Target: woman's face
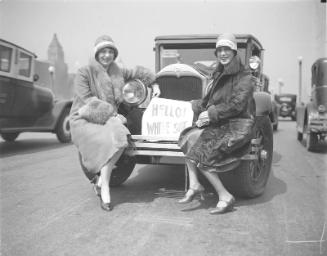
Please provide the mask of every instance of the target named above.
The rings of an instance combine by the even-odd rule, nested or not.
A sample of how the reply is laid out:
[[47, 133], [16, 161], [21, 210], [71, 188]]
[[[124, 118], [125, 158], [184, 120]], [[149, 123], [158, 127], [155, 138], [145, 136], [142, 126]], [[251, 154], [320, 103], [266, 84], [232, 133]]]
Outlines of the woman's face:
[[217, 48], [217, 58], [219, 62], [223, 65], [226, 65], [230, 63], [234, 56], [234, 53], [232, 49], [228, 47], [224, 46]]
[[104, 48], [100, 50], [98, 54], [98, 62], [103, 66], [107, 68], [114, 60], [115, 56], [115, 51], [113, 49], [109, 48]]

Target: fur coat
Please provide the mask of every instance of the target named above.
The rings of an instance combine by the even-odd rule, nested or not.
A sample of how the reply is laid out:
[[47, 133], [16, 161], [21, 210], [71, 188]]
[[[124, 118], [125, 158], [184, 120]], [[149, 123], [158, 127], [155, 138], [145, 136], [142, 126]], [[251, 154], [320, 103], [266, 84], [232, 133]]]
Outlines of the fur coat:
[[[73, 142], [77, 148], [81, 157], [81, 163], [85, 168], [82, 169], [87, 171], [86, 175], [91, 181], [99, 173], [101, 169], [111, 158], [116, 152], [128, 146], [128, 137], [130, 132], [118, 117], [111, 117], [112, 113], [117, 113], [118, 106], [122, 101], [122, 88], [126, 82], [132, 79], [139, 79], [149, 86], [155, 81], [155, 75], [149, 70], [139, 66], [134, 69], [130, 69], [122, 68], [114, 62], [110, 65], [108, 70], [104, 69], [101, 64], [94, 60], [90, 64], [78, 70], [74, 83], [75, 91], [74, 98], [71, 110], [70, 123], [71, 133]], [[108, 113], [99, 113], [95, 114], [97, 108], [103, 111], [102, 104], [98, 104], [95, 98], [105, 102]], [[109, 118], [109, 120], [105, 121], [98, 118]]]
[[218, 65], [213, 75], [213, 85], [203, 99], [191, 101], [192, 107], [195, 114], [195, 121], [203, 110], [208, 112], [210, 122], [208, 126], [203, 128], [192, 127], [185, 130], [180, 134], [179, 144], [186, 157], [204, 168], [209, 168], [218, 166], [220, 162], [232, 154], [236, 154], [250, 139], [254, 122], [255, 108], [253, 96], [254, 86], [251, 73], [245, 69], [238, 55], [236, 55], [228, 66]]

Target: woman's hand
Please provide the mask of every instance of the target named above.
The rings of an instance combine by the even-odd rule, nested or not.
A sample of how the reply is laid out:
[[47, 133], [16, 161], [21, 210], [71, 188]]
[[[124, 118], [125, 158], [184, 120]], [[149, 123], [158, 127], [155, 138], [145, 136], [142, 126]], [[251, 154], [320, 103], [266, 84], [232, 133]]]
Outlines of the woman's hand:
[[127, 122], [126, 118], [122, 115], [121, 114], [117, 114], [116, 117], [120, 119], [122, 123], [122, 124], [126, 124]]
[[196, 124], [196, 126], [200, 128], [209, 124], [210, 120], [208, 115], [208, 111], [205, 111], [201, 112], [198, 118], [198, 119], [195, 124]]
[[152, 97], [156, 97], [160, 96], [161, 92], [158, 84], [154, 83], [153, 85], [152, 83]]

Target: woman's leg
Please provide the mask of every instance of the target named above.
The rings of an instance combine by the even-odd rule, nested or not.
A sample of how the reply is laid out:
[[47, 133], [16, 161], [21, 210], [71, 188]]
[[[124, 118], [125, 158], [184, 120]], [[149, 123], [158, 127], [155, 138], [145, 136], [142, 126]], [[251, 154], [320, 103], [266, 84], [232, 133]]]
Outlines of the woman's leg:
[[192, 201], [196, 194], [201, 194], [201, 198], [203, 198], [202, 193], [204, 189], [202, 185], [200, 183], [198, 179], [198, 170], [195, 164], [189, 160], [187, 159], [185, 159], [188, 171], [189, 179], [189, 188], [185, 195], [182, 199], [177, 202], [182, 203], [188, 203]]
[[202, 187], [198, 179], [198, 169], [195, 164], [191, 161], [187, 159], [185, 159], [186, 164], [187, 166], [189, 178], [189, 188], [194, 189], [198, 189], [196, 188]]
[[221, 214], [232, 210], [234, 206], [235, 200], [232, 194], [230, 194], [228, 190], [225, 188], [220, 179], [218, 175], [214, 172], [209, 172], [214, 170], [205, 171], [201, 170], [201, 171], [213, 186], [217, 193], [219, 198], [216, 208], [210, 211], [210, 214]]
[[110, 203], [111, 200], [110, 195], [110, 189], [109, 187], [111, 174], [113, 169], [114, 169], [116, 163], [119, 159], [123, 152], [123, 149], [121, 149], [113, 155], [113, 156], [110, 160], [106, 165], [102, 167], [100, 174], [101, 186], [101, 197], [103, 202], [106, 203]]
[[216, 172], [209, 172], [213, 170], [209, 170], [203, 171], [205, 170], [200, 170], [202, 173], [209, 181], [212, 185], [216, 191], [219, 197], [219, 200], [227, 202], [231, 200], [233, 197], [233, 195], [229, 193], [229, 191], [225, 188]]

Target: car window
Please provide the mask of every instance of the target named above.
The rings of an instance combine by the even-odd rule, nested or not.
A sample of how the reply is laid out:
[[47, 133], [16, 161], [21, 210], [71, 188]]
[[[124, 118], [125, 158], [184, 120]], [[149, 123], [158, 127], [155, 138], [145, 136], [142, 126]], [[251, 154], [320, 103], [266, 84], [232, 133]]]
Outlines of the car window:
[[27, 54], [23, 52], [20, 52], [19, 56], [18, 65], [19, 69], [18, 74], [25, 77], [30, 77], [31, 73], [31, 70], [32, 56]]
[[13, 50], [12, 48], [1, 45], [0, 46], [0, 71], [7, 72], [9, 73], [11, 70], [11, 66], [12, 54]]
[[[185, 44], [173, 44], [169, 45], [160, 45], [160, 69], [161, 69], [168, 65], [177, 63], [181, 63], [191, 65], [196, 65], [199, 63], [212, 67], [214, 64], [212, 63], [217, 61], [216, 57], [214, 53], [215, 51], [215, 44], [199, 44], [195, 45]], [[238, 53], [241, 58], [242, 62], [245, 63], [246, 49], [246, 44], [238, 44]]]

